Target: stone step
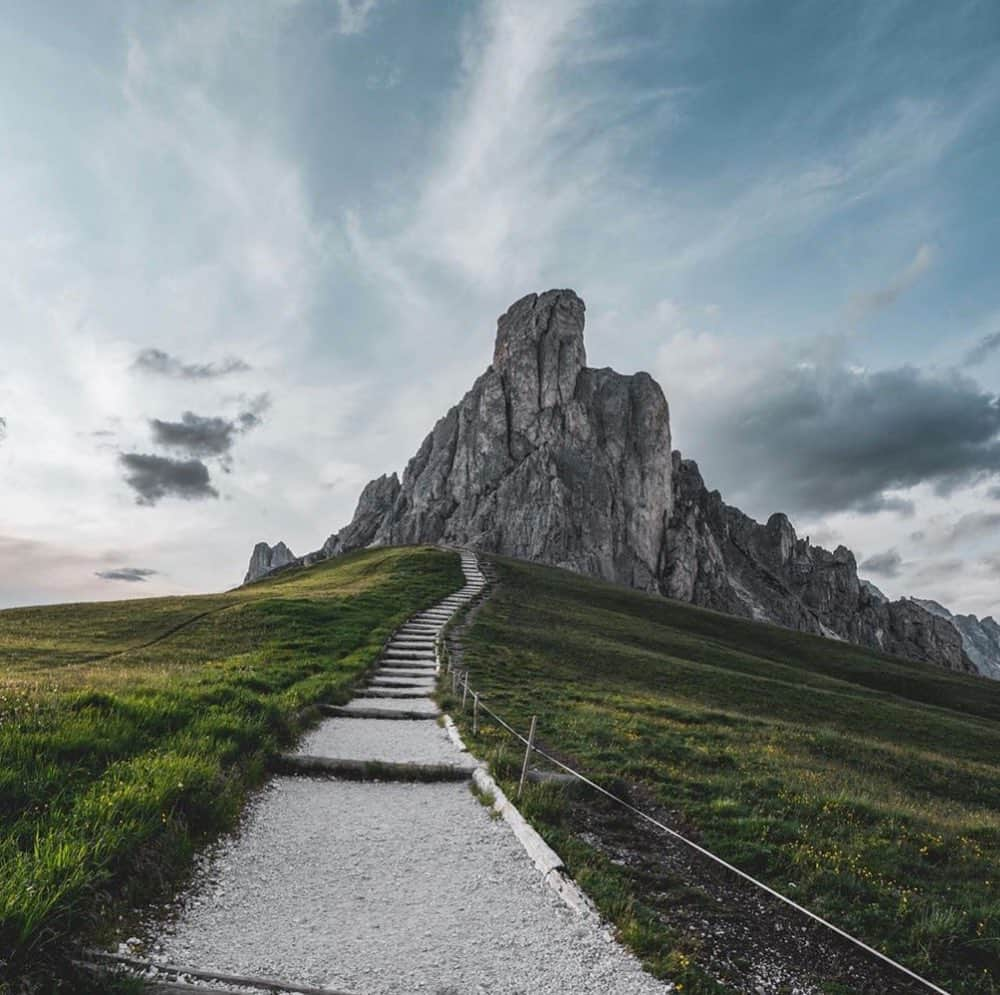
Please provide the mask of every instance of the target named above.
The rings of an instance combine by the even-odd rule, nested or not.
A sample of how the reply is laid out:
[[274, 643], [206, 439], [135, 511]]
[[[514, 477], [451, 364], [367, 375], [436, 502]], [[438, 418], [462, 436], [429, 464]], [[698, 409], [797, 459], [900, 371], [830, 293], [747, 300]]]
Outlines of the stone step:
[[413, 699], [426, 698], [430, 689], [411, 689], [404, 687], [397, 688], [381, 687], [375, 687], [369, 686], [365, 691], [365, 696], [371, 698]]
[[331, 716], [346, 718], [397, 720], [436, 720], [438, 716], [437, 712], [415, 711], [388, 708], [360, 707], [349, 708], [344, 706], [320, 705], [320, 711]]
[[436, 764], [376, 761], [283, 754], [276, 758], [273, 765], [279, 773], [315, 776], [319, 775], [358, 780], [403, 781], [460, 781], [469, 779], [475, 767], [468, 765]]

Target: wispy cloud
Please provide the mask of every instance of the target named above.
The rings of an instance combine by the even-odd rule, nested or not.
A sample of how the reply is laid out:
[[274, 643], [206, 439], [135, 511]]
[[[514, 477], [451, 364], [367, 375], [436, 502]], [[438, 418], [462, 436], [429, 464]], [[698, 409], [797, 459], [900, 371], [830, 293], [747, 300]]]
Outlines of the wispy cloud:
[[919, 247], [912, 260], [883, 286], [874, 290], [857, 296], [852, 300], [849, 311], [852, 320], [859, 321], [867, 318], [893, 305], [903, 293], [915, 285], [931, 266], [934, 258], [934, 250], [930, 245], [924, 244]]
[[972, 511], [964, 514], [949, 522], [937, 523], [922, 533], [921, 538], [927, 545], [938, 548], [947, 549], [990, 538], [1000, 530], [1000, 512], [984, 511]]
[[337, 29], [340, 34], [347, 35], [356, 35], [364, 32], [367, 27], [369, 19], [374, 11], [379, 0], [336, 0], [338, 19]]
[[890, 578], [897, 577], [900, 572], [902, 564], [902, 558], [897, 549], [893, 548], [884, 552], [870, 556], [859, 564], [860, 570]]
[[617, 175], [625, 184], [634, 171], [629, 155], [637, 144], [668, 129], [684, 96], [678, 88], [597, 86], [587, 76], [595, 65], [623, 60], [632, 49], [602, 38], [594, 20], [599, 6], [591, 0], [552, 0], [545, 2], [485, 0], [477, 14], [469, 15], [462, 41], [462, 73], [434, 148], [438, 150], [420, 177], [412, 209], [404, 214], [406, 221], [376, 238], [370, 230], [385, 228], [375, 220], [354, 214], [348, 231], [353, 247], [363, 246], [363, 258], [377, 275], [406, 273], [410, 297], [431, 292], [436, 281], [459, 280], [487, 292], [521, 293], [536, 286], [539, 271], [559, 263], [560, 246], [572, 236], [569, 230], [585, 216], [595, 224], [621, 216], [621, 200], [607, 178]]
[[187, 363], [157, 348], [146, 348], [139, 353], [133, 363], [132, 368], [145, 373], [186, 380], [210, 380], [236, 373], [248, 372], [252, 369], [247, 362], [237, 357], [226, 357], [217, 362], [201, 363]]
[[984, 362], [1000, 349], [1000, 330], [982, 338], [979, 343], [967, 352], [962, 362], [964, 367], [975, 367]]

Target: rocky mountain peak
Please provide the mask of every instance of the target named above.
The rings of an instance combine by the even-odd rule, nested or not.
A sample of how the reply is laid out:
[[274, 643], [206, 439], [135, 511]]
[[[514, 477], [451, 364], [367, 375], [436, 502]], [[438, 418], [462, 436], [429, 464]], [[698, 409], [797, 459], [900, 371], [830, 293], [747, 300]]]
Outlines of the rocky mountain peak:
[[565, 289], [527, 295], [516, 302], [499, 318], [494, 350], [493, 367], [510, 385], [512, 390], [525, 408], [534, 407], [539, 410], [569, 401], [573, 395], [578, 374], [587, 364], [583, 337], [585, 308], [584, 302], [571, 290]]
[[[978, 658], [1000, 651], [1000, 627], [964, 624], [910, 600], [892, 602], [859, 579], [854, 554], [842, 544], [832, 552], [799, 538], [787, 516], [776, 512], [763, 526], [707, 488], [696, 463], [672, 451], [668, 404], [659, 386], [647, 373], [626, 374], [586, 367], [583, 301], [570, 289], [523, 296], [498, 319], [493, 361], [463, 398], [438, 421], [398, 478], [395, 473], [375, 478], [363, 490], [353, 520], [301, 564], [371, 545], [443, 543], [552, 564], [725, 612], [860, 644], [893, 654], [975, 673], [967, 630], [979, 641]], [[259, 544], [252, 557], [248, 580], [285, 562], [287, 549]]]

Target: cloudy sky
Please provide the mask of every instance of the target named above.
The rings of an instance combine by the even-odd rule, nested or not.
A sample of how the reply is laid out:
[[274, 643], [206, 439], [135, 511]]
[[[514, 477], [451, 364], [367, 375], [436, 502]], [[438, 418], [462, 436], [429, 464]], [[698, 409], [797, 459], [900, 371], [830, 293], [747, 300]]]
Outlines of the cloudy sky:
[[1000, 610], [1000, 278], [1000, 8], [994, 0], [858, 3], [680, 0], [604, 4], [582, 0], [274, 0], [270, 2], [9, 2], [0, 26], [0, 605], [222, 589], [240, 580], [254, 541], [284, 539], [297, 553], [315, 548], [350, 517], [360, 487], [375, 474], [401, 468], [432, 424], [489, 363], [496, 316], [523, 293], [570, 285], [587, 300], [589, 363], [656, 375], [671, 402], [675, 445], [699, 462], [709, 484], [759, 519], [783, 509], [814, 542], [848, 544], [886, 593], [923, 595], [980, 615]]

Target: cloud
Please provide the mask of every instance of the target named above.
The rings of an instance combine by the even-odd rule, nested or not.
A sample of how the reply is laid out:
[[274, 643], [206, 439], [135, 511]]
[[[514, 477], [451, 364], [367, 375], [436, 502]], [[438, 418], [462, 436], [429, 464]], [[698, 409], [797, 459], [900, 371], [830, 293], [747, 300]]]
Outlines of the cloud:
[[940, 494], [1000, 471], [1000, 402], [971, 379], [953, 371], [937, 374], [909, 366], [873, 371], [850, 365], [842, 355], [843, 343], [835, 339], [819, 341], [803, 352], [782, 344], [750, 353], [737, 343], [706, 334], [675, 335], [660, 352], [661, 379], [675, 415], [675, 436], [704, 466], [711, 484], [759, 518], [775, 510], [819, 515], [849, 510], [865, 514], [890, 511], [909, 516], [914, 510], [909, 495], [897, 493], [926, 482]]
[[890, 578], [898, 576], [902, 565], [902, 558], [897, 549], [893, 548], [884, 552], [871, 556], [859, 564], [859, 569]]
[[967, 367], [976, 366], [988, 359], [993, 353], [1000, 349], [1000, 331], [983, 337], [978, 344], [968, 351], [962, 362], [963, 366]]
[[220, 417], [203, 417], [188, 411], [183, 414], [180, 422], [170, 422], [157, 419], [150, 420], [154, 442], [161, 446], [180, 450], [191, 456], [212, 457], [225, 456], [231, 449], [236, 428], [236, 424]]
[[629, 51], [600, 35], [600, 6], [591, 0], [551, 0], [547, 2], [486, 0], [466, 22], [461, 38], [462, 73], [434, 144], [436, 152], [419, 178], [415, 195], [384, 218], [347, 213], [347, 236], [354, 255], [373, 280], [392, 288], [412, 311], [413, 300], [433, 299], [435, 282], [456, 280], [466, 289], [515, 298], [536, 285], [545, 267], [567, 265], [566, 241], [575, 242], [582, 218], [594, 229], [626, 228], [634, 205], [626, 204], [624, 191], [638, 184], [635, 151], [673, 127], [684, 92], [669, 87], [628, 87], [606, 67], [624, 60]]
[[904, 517], [911, 517], [915, 514], [916, 508], [914, 501], [897, 496], [887, 495], [879, 493], [856, 503], [852, 509], [860, 514], [869, 515], [884, 512], [894, 512]]
[[211, 485], [209, 471], [205, 464], [199, 459], [178, 460], [150, 454], [134, 453], [120, 454], [120, 461], [129, 473], [125, 478], [126, 482], [136, 493], [136, 504], [152, 506], [164, 497], [174, 496], [187, 500], [198, 500], [219, 497], [218, 493]]
[[207, 380], [250, 371], [252, 367], [239, 357], [226, 357], [220, 361], [203, 364], [186, 363], [162, 350], [154, 348], [146, 348], [139, 353], [132, 364], [132, 368], [144, 373], [189, 380]]
[[246, 409], [237, 414], [235, 419], [201, 416], [189, 411], [184, 412], [179, 422], [150, 419], [150, 425], [155, 443], [166, 448], [178, 450], [191, 457], [217, 457], [227, 464], [235, 438], [260, 425], [262, 421], [261, 415], [269, 406], [270, 402], [267, 393], [248, 400]]
[[912, 576], [912, 580], [916, 583], [936, 582], [959, 574], [967, 567], [963, 559], [953, 558], [934, 560], [921, 564]]
[[5, 417], [0, 417], [0, 443], [6, 438], [7, 428], [7, 423]]
[[105, 580], [118, 581], [123, 581], [132, 583], [139, 582], [146, 582], [148, 577], [156, 575], [158, 571], [152, 569], [132, 567], [122, 567], [117, 569], [98, 571], [95, 572], [95, 576]]
[[1000, 530], [1000, 513], [976, 511], [964, 514], [945, 527], [934, 530], [926, 538], [928, 544], [941, 548], [954, 547], [988, 537]]
[[338, 18], [337, 25], [337, 33], [344, 35], [355, 35], [363, 33], [367, 27], [368, 21], [377, 4], [378, 0], [336, 0]]
[[1000, 550], [985, 556], [980, 561], [981, 565], [991, 574], [1000, 577]]
[[871, 292], [859, 295], [852, 300], [849, 312], [854, 321], [861, 320], [892, 306], [904, 292], [913, 286], [931, 266], [934, 256], [934, 251], [930, 245], [923, 244], [919, 248], [910, 263], [893, 277], [886, 285]]

